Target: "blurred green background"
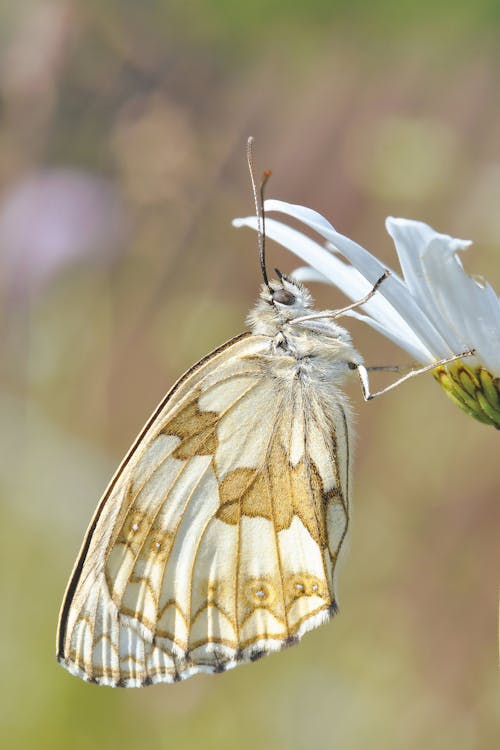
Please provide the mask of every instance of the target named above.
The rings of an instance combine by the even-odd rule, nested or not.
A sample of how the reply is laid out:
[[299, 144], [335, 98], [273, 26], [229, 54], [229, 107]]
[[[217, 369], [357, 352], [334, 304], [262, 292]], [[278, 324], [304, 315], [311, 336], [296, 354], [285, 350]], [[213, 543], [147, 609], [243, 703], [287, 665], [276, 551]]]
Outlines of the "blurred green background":
[[[395, 265], [394, 254], [382, 223], [387, 213], [425, 220], [441, 231], [476, 240], [464, 263], [500, 288], [500, 44], [500, 5], [494, 0], [349, 1], [219, 0], [20, 0], [0, 3], [0, 201], [1, 409], [0, 744], [6, 748], [215, 748], [470, 749], [494, 747], [499, 736], [497, 602], [499, 559], [498, 434], [458, 412], [429, 377], [423, 377], [366, 406], [356, 386], [348, 389], [356, 406], [358, 436], [352, 540], [340, 576], [341, 616], [306, 637], [299, 647], [221, 676], [200, 676], [181, 684], [130, 691], [99, 688], [74, 679], [55, 663], [55, 625], [64, 588], [85, 529], [105, 484], [146, 417], [179, 373], [217, 344], [240, 331], [259, 284], [255, 234], [231, 228], [230, 219], [253, 212], [244, 155], [247, 135], [256, 136], [258, 169], [273, 168], [268, 196], [316, 207], [339, 228]], [[358, 323], [349, 321], [357, 346], [370, 364], [405, 362], [407, 357]], [[291, 271], [295, 261], [281, 249], [269, 247], [269, 266]], [[345, 301], [333, 288], [313, 289], [319, 304], [334, 308]]]

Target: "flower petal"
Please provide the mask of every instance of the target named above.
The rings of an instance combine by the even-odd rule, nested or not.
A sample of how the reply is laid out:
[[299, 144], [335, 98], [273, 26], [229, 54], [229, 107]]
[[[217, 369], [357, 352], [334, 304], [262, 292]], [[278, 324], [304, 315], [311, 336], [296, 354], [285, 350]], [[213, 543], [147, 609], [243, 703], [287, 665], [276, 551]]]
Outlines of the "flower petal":
[[331, 284], [325, 275], [313, 268], [309, 266], [302, 266], [293, 270], [289, 277], [293, 280], [301, 282], [319, 282], [327, 284]]
[[[372, 285], [385, 271], [384, 266], [372, 255], [358, 244], [336, 231], [319, 213], [303, 207], [276, 200], [267, 200], [264, 205], [265, 211], [277, 211], [295, 217], [320, 234], [351, 262]], [[402, 319], [411, 321], [411, 327], [426, 349], [431, 351], [436, 358], [451, 355], [455, 352], [409, 292], [404, 283], [396, 274], [392, 273], [382, 286], [380, 292], [397, 312]], [[328, 277], [331, 282], [343, 290], [342, 278], [336, 278], [327, 273], [316, 264], [312, 264]], [[384, 320], [377, 316], [379, 324], [384, 325]], [[301, 253], [301, 257], [308, 262], [310, 261]]]
[[[266, 231], [266, 237], [276, 241], [288, 249], [329, 279], [333, 278], [338, 274], [343, 275], [342, 264], [339, 260], [326, 251], [316, 242], [297, 230], [271, 218], [266, 217], [265, 227]], [[258, 230], [258, 220], [254, 215], [243, 218], [234, 219], [232, 224], [236, 227], [246, 226]], [[359, 278], [360, 289], [355, 292], [362, 296], [369, 290], [370, 284], [360, 274]]]
[[345, 315], [357, 319], [366, 324], [389, 339], [398, 346], [406, 351], [418, 362], [431, 363], [435, 360], [435, 356], [427, 349], [413, 332], [406, 324], [395, 329], [389, 329], [386, 325], [382, 325], [378, 320], [372, 317], [362, 314], [355, 310], [352, 310], [345, 313]]
[[388, 217], [386, 221], [386, 228], [394, 241], [406, 283], [411, 294], [428, 317], [443, 336], [451, 350], [456, 352], [466, 348], [464, 336], [459, 334], [460, 329], [456, 330], [443, 323], [443, 317], [431, 288], [433, 284], [433, 276], [427, 273], [423, 261], [424, 257], [431, 255], [435, 258], [449, 250], [461, 249], [466, 247], [471, 243], [463, 240], [458, 240], [437, 232], [425, 223], [400, 218]]
[[[355, 301], [366, 295], [373, 286], [359, 271], [345, 263], [307, 236], [285, 224], [271, 218], [266, 218], [266, 237], [278, 242], [310, 264], [310, 267], [292, 272], [295, 279], [321, 281], [334, 284], [350, 298]], [[389, 338], [419, 360], [430, 362], [435, 358], [410, 327], [383, 295], [378, 293], [361, 307], [373, 317], [363, 319], [378, 331]], [[247, 226], [258, 230], [258, 222], [255, 216], [232, 220], [235, 227]]]
[[437, 305], [448, 328], [459, 332], [460, 337], [470, 346], [476, 349], [479, 358], [493, 372], [500, 373], [500, 301], [490, 285], [481, 285], [465, 273], [458, 257], [453, 252], [441, 254], [429, 252], [422, 261], [430, 279], [430, 292], [434, 297]]
[[481, 360], [493, 371], [500, 372], [500, 303], [493, 289], [487, 284], [480, 284], [466, 274], [457, 252], [470, 247], [471, 242], [439, 233], [424, 223], [388, 217], [386, 224], [389, 233], [393, 237], [407, 283], [413, 295], [435, 324], [444, 334], [449, 345], [456, 350], [475, 347]]

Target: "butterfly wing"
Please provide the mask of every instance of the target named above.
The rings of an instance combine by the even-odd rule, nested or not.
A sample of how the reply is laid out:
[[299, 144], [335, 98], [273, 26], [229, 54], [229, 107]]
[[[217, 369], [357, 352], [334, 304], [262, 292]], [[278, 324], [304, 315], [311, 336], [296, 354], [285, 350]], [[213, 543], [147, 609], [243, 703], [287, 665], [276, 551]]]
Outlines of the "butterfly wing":
[[116, 473], [93, 518], [66, 592], [59, 623], [58, 659], [72, 673], [99, 684], [130, 687], [179, 680], [199, 672], [218, 672], [295, 642], [303, 633], [327, 619], [335, 611], [334, 566], [348, 526], [348, 420], [342, 402], [326, 398], [295, 376], [295, 360], [272, 352], [269, 337], [244, 334], [209, 355], [181, 378], [154, 413]]

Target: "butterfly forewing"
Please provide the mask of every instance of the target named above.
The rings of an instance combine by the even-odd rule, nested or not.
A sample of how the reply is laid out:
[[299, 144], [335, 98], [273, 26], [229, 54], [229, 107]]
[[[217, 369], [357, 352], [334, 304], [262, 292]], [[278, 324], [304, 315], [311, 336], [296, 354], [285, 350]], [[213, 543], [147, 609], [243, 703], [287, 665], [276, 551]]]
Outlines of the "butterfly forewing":
[[246, 334], [218, 349], [189, 371], [166, 397], [137, 440], [112, 481], [91, 524], [63, 603], [59, 627], [58, 658], [73, 673], [100, 684], [133, 686], [181, 679], [202, 671], [221, 671], [292, 643], [335, 611], [334, 569], [348, 523], [349, 426], [343, 401], [329, 397], [297, 375], [291, 356], [272, 351], [269, 336]]

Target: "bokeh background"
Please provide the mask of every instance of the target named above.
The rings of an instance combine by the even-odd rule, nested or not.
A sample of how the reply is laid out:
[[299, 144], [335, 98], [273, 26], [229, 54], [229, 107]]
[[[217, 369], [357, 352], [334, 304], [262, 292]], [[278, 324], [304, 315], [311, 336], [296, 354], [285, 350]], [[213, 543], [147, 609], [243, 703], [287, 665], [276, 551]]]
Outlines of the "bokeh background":
[[[1, 332], [0, 571], [0, 746], [7, 748], [270, 748], [480, 749], [494, 747], [499, 736], [497, 603], [499, 560], [498, 434], [457, 411], [430, 377], [423, 377], [366, 406], [356, 386], [349, 388], [359, 416], [354, 509], [350, 548], [340, 576], [341, 615], [289, 651], [226, 674], [136, 691], [112, 690], [84, 684], [61, 669], [54, 659], [55, 628], [62, 594], [84, 532], [106, 482], [148, 414], [180, 373], [206, 352], [241, 330], [259, 283], [255, 234], [230, 227], [230, 219], [253, 212], [245, 160], [246, 137], [256, 137], [258, 169], [273, 168], [268, 196], [308, 205], [324, 213], [339, 228], [394, 265], [394, 253], [382, 223], [387, 213], [421, 219], [446, 232], [476, 240], [464, 263], [500, 288], [500, 8], [496, 0], [383, 0], [373, 3], [356, 0], [189, 0], [19, 0], [0, 3], [0, 328]], [[358, 348], [371, 364], [404, 363], [407, 357], [358, 323], [349, 321]], [[333, 288], [313, 289], [319, 303], [332, 308], [345, 302]], [[269, 246], [270, 264], [291, 271], [295, 261], [282, 250]]]

